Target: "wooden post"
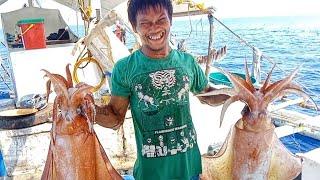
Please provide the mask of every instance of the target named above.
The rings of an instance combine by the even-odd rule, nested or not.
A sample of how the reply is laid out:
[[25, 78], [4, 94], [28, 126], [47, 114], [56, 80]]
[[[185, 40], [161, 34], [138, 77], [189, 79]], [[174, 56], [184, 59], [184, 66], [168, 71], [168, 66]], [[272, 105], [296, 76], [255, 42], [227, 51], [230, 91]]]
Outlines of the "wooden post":
[[212, 14], [211, 12], [208, 14], [208, 18], [210, 26], [209, 40], [208, 51], [208, 56], [207, 56], [208, 58], [206, 64], [205, 74], [207, 78], [209, 76], [210, 68], [211, 68], [212, 60], [213, 53], [211, 53], [211, 50], [213, 45], [213, 41], [214, 27], [213, 23], [214, 19]]
[[262, 55], [261, 51], [258, 49], [254, 47], [253, 48], [253, 62], [252, 73], [254, 77], [255, 78], [257, 83], [260, 84], [261, 82], [261, 73], [260, 69], [261, 67], [260, 63]]

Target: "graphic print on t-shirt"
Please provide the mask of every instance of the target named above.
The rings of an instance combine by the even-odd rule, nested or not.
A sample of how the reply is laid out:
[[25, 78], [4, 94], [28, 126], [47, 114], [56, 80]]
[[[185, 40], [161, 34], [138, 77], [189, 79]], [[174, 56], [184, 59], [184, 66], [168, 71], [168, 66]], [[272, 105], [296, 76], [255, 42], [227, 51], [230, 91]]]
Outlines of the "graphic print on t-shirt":
[[180, 67], [175, 69], [167, 69], [138, 75], [133, 80], [134, 96], [137, 100], [136, 106], [141, 113], [138, 124], [139, 122], [141, 124], [143, 132], [142, 131], [143, 136], [142, 155], [147, 158], [160, 157], [182, 153], [192, 148], [196, 142], [195, 130], [191, 121], [189, 106], [189, 96], [190, 82], [189, 77]]

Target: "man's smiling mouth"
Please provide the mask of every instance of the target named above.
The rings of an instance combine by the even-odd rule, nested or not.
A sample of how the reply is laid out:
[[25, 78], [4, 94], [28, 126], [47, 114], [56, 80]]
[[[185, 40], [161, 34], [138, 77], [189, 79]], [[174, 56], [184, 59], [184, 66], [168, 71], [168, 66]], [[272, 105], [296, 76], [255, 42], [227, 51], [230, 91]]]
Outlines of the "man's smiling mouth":
[[162, 32], [157, 34], [151, 35], [146, 36], [149, 38], [147, 39], [153, 40], [157, 40], [161, 39], [164, 35], [164, 32]]

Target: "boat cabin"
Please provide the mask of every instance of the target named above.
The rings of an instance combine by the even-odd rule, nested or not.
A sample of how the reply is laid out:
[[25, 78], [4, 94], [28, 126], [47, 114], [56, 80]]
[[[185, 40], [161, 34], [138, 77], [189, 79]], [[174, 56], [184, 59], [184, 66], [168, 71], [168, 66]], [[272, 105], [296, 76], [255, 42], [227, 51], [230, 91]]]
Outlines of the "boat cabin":
[[72, 31], [63, 18], [59, 10], [57, 9], [49, 9], [38, 7], [33, 7], [31, 2], [29, 6], [25, 4], [21, 9], [3, 13], [1, 13], [1, 18], [4, 40], [9, 54], [8, 58], [12, 68], [12, 78], [14, 90], [15, 107], [19, 107], [20, 105], [18, 101], [25, 96], [35, 94], [43, 94], [46, 92], [46, 88], [45, 84], [47, 79], [43, 79], [44, 73], [40, 70], [43, 69], [64, 74], [64, 67], [69, 63], [73, 64], [76, 58], [71, 53], [75, 43], [79, 39]]

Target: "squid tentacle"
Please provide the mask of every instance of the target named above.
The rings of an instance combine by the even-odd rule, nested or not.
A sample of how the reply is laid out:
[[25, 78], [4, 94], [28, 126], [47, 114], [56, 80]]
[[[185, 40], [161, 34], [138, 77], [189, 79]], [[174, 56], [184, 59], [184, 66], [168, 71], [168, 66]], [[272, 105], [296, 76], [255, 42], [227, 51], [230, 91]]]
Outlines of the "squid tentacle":
[[46, 83], [46, 90], [47, 88], [46, 95], [46, 101], [48, 104], [49, 98], [49, 96], [51, 92], [51, 82], [49, 79]]
[[253, 93], [256, 90], [252, 91], [251, 91], [249, 86], [247, 82], [241, 78], [235, 75], [233, 75], [228, 72], [221, 69], [220, 69], [228, 78], [232, 83], [234, 86], [234, 88], [237, 93], [240, 97], [240, 99], [245, 101], [248, 102], [248, 105], [253, 107], [254, 105], [253, 101], [254, 103], [256, 100], [256, 98]]
[[245, 65], [246, 77], [246, 81], [251, 92], [254, 92], [255, 90], [255, 89], [252, 83], [248, 69], [247, 61], [245, 59]]
[[71, 98], [71, 105], [75, 107], [78, 107], [81, 103], [82, 102], [84, 97], [90, 92], [93, 90], [93, 87], [88, 85], [84, 85], [79, 88], [72, 94], [70, 100]]
[[80, 107], [81, 111], [81, 114], [85, 117], [89, 128], [89, 132], [92, 133], [93, 131], [93, 121], [94, 123], [93, 119], [95, 115], [94, 108], [93, 110], [94, 106], [94, 104], [92, 107], [92, 103], [87, 100], [85, 100], [84, 104], [80, 106], [81, 108]]
[[52, 134], [51, 133], [52, 137], [53, 144], [55, 144], [56, 134], [56, 125], [58, 120], [57, 115], [58, 115], [57, 111], [59, 107], [58, 106], [58, 98], [60, 97], [58, 97], [54, 99], [53, 109], [52, 122], [52, 132], [51, 130]]
[[268, 75], [263, 85], [259, 90], [259, 92], [263, 93], [264, 95], [266, 88], [268, 88], [269, 84], [272, 74], [273, 71], [276, 66], [276, 64], [274, 64], [272, 68], [268, 74]]
[[67, 85], [68, 88], [72, 88], [73, 86], [72, 76], [70, 71], [69, 66], [72, 64], [68, 63], [70, 64], [67, 64], [66, 69]]
[[269, 86], [266, 90], [265, 97], [264, 95], [263, 102], [268, 103], [270, 103], [273, 98], [272, 97], [276, 94], [277, 94], [289, 85], [293, 79], [298, 72], [299, 68], [298, 66], [289, 76], [284, 79], [273, 84]]
[[[55, 91], [57, 95], [58, 96], [62, 96], [65, 101], [62, 102], [63, 104], [62, 106], [66, 106], [67, 105], [69, 100], [68, 91], [66, 85], [66, 81], [61, 75], [61, 77], [55, 74], [52, 74], [46, 70], [42, 69], [46, 74], [49, 78], [51, 82], [53, 85]], [[65, 104], [63, 103], [67, 103]]]

